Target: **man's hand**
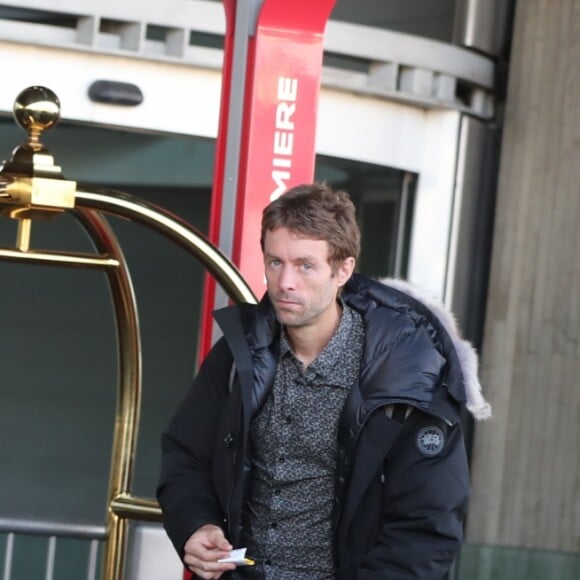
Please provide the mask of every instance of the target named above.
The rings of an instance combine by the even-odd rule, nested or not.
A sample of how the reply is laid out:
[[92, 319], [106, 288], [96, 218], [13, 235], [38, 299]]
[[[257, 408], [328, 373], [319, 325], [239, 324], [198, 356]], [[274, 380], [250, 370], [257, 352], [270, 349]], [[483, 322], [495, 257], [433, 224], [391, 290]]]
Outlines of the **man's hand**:
[[230, 571], [237, 567], [231, 563], [218, 563], [217, 560], [227, 557], [233, 546], [227, 541], [221, 528], [211, 524], [206, 524], [194, 532], [187, 541], [184, 547], [184, 561], [191, 571], [199, 577], [208, 580], [216, 580], [220, 578], [225, 571]]

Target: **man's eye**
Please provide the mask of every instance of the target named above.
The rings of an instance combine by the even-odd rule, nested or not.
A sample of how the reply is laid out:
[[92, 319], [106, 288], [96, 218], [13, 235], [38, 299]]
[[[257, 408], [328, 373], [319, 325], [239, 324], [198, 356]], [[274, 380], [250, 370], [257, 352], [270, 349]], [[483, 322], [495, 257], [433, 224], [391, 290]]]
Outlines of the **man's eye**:
[[312, 269], [312, 265], [309, 263], [305, 263], [301, 264], [301, 269], [305, 271], [311, 270]]

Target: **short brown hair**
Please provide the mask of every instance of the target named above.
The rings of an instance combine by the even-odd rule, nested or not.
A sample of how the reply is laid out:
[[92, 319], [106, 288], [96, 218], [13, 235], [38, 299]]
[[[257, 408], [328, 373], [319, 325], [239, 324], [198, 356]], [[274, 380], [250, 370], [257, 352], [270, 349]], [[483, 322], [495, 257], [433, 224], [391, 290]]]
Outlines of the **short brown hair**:
[[260, 243], [263, 252], [266, 232], [275, 230], [282, 227], [310, 238], [327, 241], [329, 245], [329, 263], [334, 266], [341, 263], [348, 257], [358, 258], [360, 251], [360, 231], [357, 223], [355, 206], [346, 191], [334, 191], [325, 183], [302, 184], [292, 188], [270, 203], [263, 211]]

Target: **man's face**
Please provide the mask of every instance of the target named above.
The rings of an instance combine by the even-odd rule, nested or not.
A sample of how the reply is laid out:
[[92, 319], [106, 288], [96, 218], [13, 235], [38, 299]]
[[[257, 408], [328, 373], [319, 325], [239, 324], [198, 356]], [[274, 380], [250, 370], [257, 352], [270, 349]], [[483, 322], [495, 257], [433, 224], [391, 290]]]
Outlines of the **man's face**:
[[335, 313], [337, 295], [340, 287], [346, 283], [354, 268], [354, 258], [348, 258], [333, 272], [328, 260], [329, 252], [328, 241], [305, 238], [282, 227], [265, 233], [264, 246], [264, 261], [268, 293], [275, 309], [279, 322], [289, 327], [300, 327], [319, 324]]

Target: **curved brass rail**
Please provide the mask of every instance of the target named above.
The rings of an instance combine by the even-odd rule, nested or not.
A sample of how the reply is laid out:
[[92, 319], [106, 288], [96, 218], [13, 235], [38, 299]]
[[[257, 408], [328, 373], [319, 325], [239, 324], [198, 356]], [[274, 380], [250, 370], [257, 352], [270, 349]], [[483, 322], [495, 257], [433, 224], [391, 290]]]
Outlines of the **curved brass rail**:
[[237, 302], [256, 302], [256, 297], [237, 269], [223, 253], [194, 228], [184, 220], [161, 207], [122, 192], [100, 188], [86, 188], [79, 184], [76, 194], [76, 206], [98, 209], [120, 216], [130, 218], [156, 230], [183, 247], [202, 263], [226, 292], [231, 299]]
[[116, 313], [119, 338], [120, 379], [109, 488], [108, 529], [103, 575], [106, 580], [117, 580], [121, 578], [125, 566], [129, 519], [150, 520], [160, 521], [161, 514], [156, 501], [131, 496], [131, 488], [140, 408], [141, 386], [141, 366], [137, 310], [132, 297], [131, 283], [120, 249], [116, 248], [110, 228], [106, 228], [103, 220], [97, 219], [95, 210], [100, 210], [141, 223], [158, 231], [191, 253], [216, 279], [234, 301], [255, 302], [255, 297], [236, 268], [221, 252], [185, 221], [164, 209], [127, 194], [99, 189], [90, 189], [79, 186], [76, 195], [77, 215], [93, 239], [97, 239], [99, 252], [112, 252], [123, 265], [120, 269], [108, 272]]

